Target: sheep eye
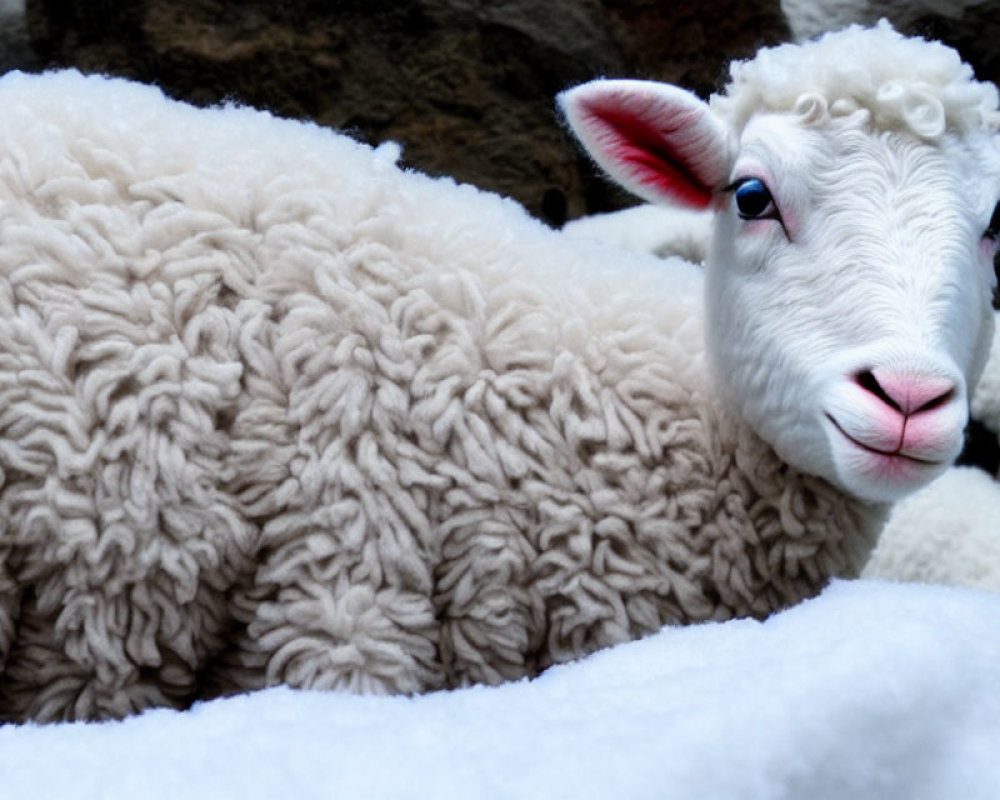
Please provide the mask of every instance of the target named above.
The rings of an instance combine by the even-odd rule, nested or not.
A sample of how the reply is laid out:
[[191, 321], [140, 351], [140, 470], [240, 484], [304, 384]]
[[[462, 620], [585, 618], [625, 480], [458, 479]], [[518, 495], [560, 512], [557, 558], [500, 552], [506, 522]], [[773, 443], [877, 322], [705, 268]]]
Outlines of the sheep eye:
[[739, 182], [735, 187], [735, 197], [738, 212], [741, 218], [750, 220], [776, 216], [776, 211], [772, 197], [762, 180], [755, 178], [748, 178]]

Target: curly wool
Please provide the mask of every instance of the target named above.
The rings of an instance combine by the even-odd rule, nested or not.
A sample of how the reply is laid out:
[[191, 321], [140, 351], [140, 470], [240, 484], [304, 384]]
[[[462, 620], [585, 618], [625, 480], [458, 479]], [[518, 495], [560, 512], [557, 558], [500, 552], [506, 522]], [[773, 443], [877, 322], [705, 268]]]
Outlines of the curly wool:
[[867, 111], [877, 130], [907, 130], [929, 141], [938, 141], [948, 130], [963, 134], [978, 130], [996, 132], [1000, 127], [997, 89], [992, 83], [975, 81], [972, 68], [963, 62], [956, 51], [940, 43], [902, 36], [884, 20], [873, 28], [853, 26], [800, 45], [787, 44], [760, 50], [752, 60], [731, 64], [731, 82], [710, 100], [713, 109], [728, 120], [738, 132], [752, 115], [761, 111], [798, 112], [811, 121], [851, 115], [860, 110]]
[[784, 465], [754, 434], [720, 410], [705, 382], [700, 275], [696, 268], [570, 242], [496, 196], [397, 169], [395, 148], [369, 149], [330, 132], [245, 109], [195, 110], [135, 84], [63, 73], [0, 80], [0, 512], [0, 719], [102, 718], [280, 682], [302, 687], [402, 693], [516, 678], [674, 623], [766, 614], [819, 591], [831, 575], [856, 573], [872, 544], [882, 512]]

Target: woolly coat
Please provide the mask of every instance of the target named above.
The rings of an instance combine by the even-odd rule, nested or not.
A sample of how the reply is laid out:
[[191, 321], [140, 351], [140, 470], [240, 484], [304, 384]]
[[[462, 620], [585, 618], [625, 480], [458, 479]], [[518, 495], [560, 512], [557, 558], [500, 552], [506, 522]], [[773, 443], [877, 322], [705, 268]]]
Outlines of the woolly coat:
[[0, 513], [0, 719], [102, 718], [280, 682], [304, 687], [399, 693], [513, 679], [674, 623], [764, 615], [816, 593], [831, 576], [856, 572], [873, 543], [883, 510], [848, 498], [821, 480], [794, 472], [712, 399], [703, 354], [701, 277], [695, 268], [570, 241], [532, 220], [517, 205], [472, 188], [399, 170], [394, 146], [370, 149], [326, 130], [244, 109], [197, 110], [127, 82], [61, 73], [0, 79]]

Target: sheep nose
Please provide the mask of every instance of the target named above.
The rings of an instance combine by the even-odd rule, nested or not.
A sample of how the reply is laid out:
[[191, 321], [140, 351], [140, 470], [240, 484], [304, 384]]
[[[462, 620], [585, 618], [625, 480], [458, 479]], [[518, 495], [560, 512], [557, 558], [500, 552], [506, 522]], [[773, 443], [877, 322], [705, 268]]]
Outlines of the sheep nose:
[[916, 414], [935, 410], [945, 405], [956, 396], [956, 385], [949, 380], [936, 376], [895, 373], [882, 367], [860, 371], [855, 376], [855, 380], [858, 385], [883, 403], [906, 417]]

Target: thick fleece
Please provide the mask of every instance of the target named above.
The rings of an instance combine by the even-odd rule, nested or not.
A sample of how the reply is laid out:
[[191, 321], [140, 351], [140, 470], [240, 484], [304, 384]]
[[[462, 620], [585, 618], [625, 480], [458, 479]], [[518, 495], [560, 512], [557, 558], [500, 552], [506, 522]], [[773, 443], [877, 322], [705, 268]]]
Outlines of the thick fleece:
[[894, 506], [876, 547], [862, 572], [865, 577], [960, 586], [1000, 591], [1000, 485], [989, 475], [980, 469], [968, 467], [954, 467], [929, 485]]
[[702, 339], [701, 277], [694, 267], [571, 242], [496, 196], [397, 169], [393, 146], [374, 151], [326, 130], [244, 109], [195, 110], [140, 85], [67, 72], [0, 79], [0, 520], [0, 719], [109, 718], [154, 705], [185, 706], [197, 697], [270, 685], [408, 693], [456, 685], [514, 679], [675, 623], [764, 615], [818, 592], [830, 577], [860, 569], [883, 513], [786, 466], [747, 428], [724, 414], [707, 388]]

